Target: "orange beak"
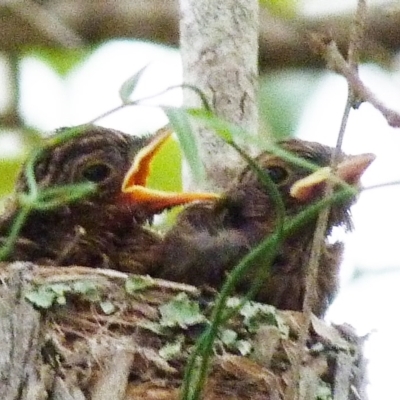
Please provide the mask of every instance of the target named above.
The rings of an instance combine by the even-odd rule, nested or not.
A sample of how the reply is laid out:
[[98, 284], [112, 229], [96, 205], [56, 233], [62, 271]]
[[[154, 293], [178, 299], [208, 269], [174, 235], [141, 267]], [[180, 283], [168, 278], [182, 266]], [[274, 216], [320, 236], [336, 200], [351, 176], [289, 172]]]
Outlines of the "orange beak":
[[293, 184], [290, 190], [290, 195], [294, 198], [300, 201], [305, 202], [313, 200], [317, 196], [322, 194], [329, 180], [335, 182], [342, 181], [350, 185], [358, 185], [361, 177], [366, 170], [375, 159], [375, 155], [369, 153], [358, 155], [350, 156], [336, 166], [335, 172], [332, 172], [332, 167], [323, 167], [312, 173], [304, 178], [300, 179]]
[[145, 187], [151, 170], [151, 162], [162, 147], [172, 135], [172, 130], [168, 128], [162, 128], [151, 141], [148, 145], [141, 149], [135, 157], [131, 167], [124, 178], [121, 190], [125, 197], [134, 203], [144, 207], [153, 212], [156, 213], [175, 206], [182, 205], [195, 201], [214, 200], [220, 198], [219, 195], [211, 193], [185, 193], [167, 192], [160, 190], [153, 189]]

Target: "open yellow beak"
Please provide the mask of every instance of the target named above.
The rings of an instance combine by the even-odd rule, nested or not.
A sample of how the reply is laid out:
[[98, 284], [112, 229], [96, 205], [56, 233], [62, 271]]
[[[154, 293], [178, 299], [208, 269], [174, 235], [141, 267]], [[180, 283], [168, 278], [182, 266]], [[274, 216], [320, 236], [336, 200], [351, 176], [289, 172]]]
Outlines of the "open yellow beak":
[[341, 180], [351, 185], [357, 185], [362, 175], [374, 160], [376, 155], [368, 153], [365, 154], [350, 156], [336, 166], [335, 172], [333, 172], [331, 167], [323, 167], [312, 173], [304, 178], [300, 179], [293, 184], [290, 190], [290, 195], [294, 198], [300, 201], [305, 202], [312, 200], [318, 195], [322, 194], [328, 181], [331, 180], [336, 181]]
[[195, 201], [214, 200], [221, 197], [213, 193], [186, 193], [166, 192], [145, 187], [151, 170], [151, 162], [162, 147], [170, 138], [173, 132], [170, 128], [166, 127], [159, 130], [151, 142], [139, 151], [135, 157], [131, 167], [124, 178], [121, 190], [124, 195], [131, 201], [136, 204], [145, 206], [147, 209], [156, 213], [174, 206], [183, 205]]

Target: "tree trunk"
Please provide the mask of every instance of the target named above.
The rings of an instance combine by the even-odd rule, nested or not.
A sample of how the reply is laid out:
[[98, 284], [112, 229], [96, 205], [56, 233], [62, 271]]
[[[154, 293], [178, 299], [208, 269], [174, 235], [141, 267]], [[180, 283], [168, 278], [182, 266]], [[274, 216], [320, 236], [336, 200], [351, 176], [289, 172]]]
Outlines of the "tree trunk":
[[[251, 134], [256, 134], [258, 125], [257, 110], [257, 93], [258, 77], [257, 70], [258, 48], [258, 0], [228, 0], [221, 2], [206, 0], [181, 0], [181, 49], [184, 77], [184, 83], [195, 86], [203, 92], [216, 115], [243, 128]], [[237, 152], [201, 124], [196, 124], [195, 128], [198, 140], [200, 155], [206, 170], [206, 181], [212, 189], [223, 189], [229, 185], [242, 162]], [[203, 103], [196, 92], [184, 88], [184, 107], [201, 107]], [[198, 184], [193, 182], [187, 186], [198, 188]], [[247, 144], [241, 143], [245, 148]]]

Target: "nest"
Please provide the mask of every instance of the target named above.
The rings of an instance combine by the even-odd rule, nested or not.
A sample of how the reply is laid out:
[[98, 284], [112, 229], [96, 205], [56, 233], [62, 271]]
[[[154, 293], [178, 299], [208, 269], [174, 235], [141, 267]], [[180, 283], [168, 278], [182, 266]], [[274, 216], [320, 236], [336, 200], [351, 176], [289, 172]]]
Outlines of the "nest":
[[[208, 325], [214, 302], [215, 293], [202, 291], [192, 286], [140, 276], [133, 276], [115, 271], [78, 267], [42, 267], [27, 263], [3, 264], [1, 271], [0, 364], [0, 399], [67, 399], [72, 400], [97, 399], [155, 399], [166, 400], [179, 399], [186, 363], [196, 340]], [[365, 371], [362, 350], [363, 339], [357, 337], [349, 325], [331, 326], [316, 318], [312, 319], [305, 348], [299, 342], [299, 336], [304, 317], [302, 313], [277, 310], [273, 307], [248, 301], [233, 318], [221, 328], [214, 346], [212, 361], [203, 393], [203, 399], [290, 399], [297, 387], [300, 399], [365, 399]], [[237, 307], [239, 300], [233, 297], [228, 303], [228, 307]]]

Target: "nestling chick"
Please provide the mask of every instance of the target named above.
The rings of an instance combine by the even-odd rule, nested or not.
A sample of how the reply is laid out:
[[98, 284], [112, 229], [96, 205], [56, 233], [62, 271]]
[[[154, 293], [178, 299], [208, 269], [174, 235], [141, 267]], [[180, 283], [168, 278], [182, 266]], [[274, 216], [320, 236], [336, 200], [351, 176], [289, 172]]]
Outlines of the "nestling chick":
[[[149, 256], [152, 248], [160, 242], [160, 236], [142, 225], [154, 215], [174, 205], [185, 204], [197, 198], [212, 198], [216, 196], [170, 193], [152, 190], [145, 187], [152, 158], [171, 134], [169, 130], [161, 130], [151, 137], [137, 138], [117, 131], [96, 126], [81, 127], [78, 135], [64, 141], [55, 140], [58, 136], [50, 137], [48, 144], [35, 161], [34, 169], [35, 177], [39, 190], [54, 188], [65, 185], [89, 182], [96, 184], [96, 190], [90, 195], [68, 204], [63, 204], [51, 210], [36, 210], [30, 213], [10, 254], [6, 257], [5, 261], [26, 260], [41, 264], [62, 265], [80, 265], [99, 268], [109, 268], [127, 272], [140, 273], [147, 273], [148, 265], [153, 260]], [[0, 234], [3, 244], [20, 210], [19, 194], [28, 192], [27, 179], [23, 168], [16, 185], [15, 195], [6, 212], [0, 219]], [[55, 135], [64, 134], [68, 128], [61, 128]], [[124, 178], [129, 170], [129, 179]]]
[[[180, 214], [176, 224], [167, 234], [158, 252], [159, 269], [155, 273], [156, 277], [198, 285], [207, 285], [219, 289], [226, 276], [248, 252], [276, 229], [277, 216], [267, 189], [259, 180], [257, 175], [250, 167], [246, 167], [238, 176], [236, 182], [217, 200], [190, 205]], [[315, 218], [308, 222], [284, 242], [271, 268], [269, 276], [257, 295], [256, 300], [273, 305], [281, 309], [302, 310], [305, 288], [305, 273], [309, 258], [316, 222]], [[271, 178], [278, 188], [285, 205], [287, 217], [294, 216], [323, 196], [328, 176], [325, 171], [312, 174], [310, 170], [299, 166], [266, 151], [256, 158], [256, 162]], [[326, 240], [320, 260], [316, 301], [312, 308], [316, 315], [322, 316], [335, 296], [338, 286], [338, 274], [343, 248], [343, 243], [331, 244]], [[281, 148], [320, 167], [329, 167], [333, 149], [313, 142], [307, 142], [293, 139], [281, 142]], [[355, 156], [340, 154], [336, 175], [347, 183], [357, 185], [361, 176], [375, 157], [370, 154]], [[327, 238], [333, 227], [344, 225], [347, 229], [351, 228], [350, 207], [355, 201], [355, 197], [349, 201], [332, 206], [326, 233]], [[248, 291], [256, 276], [256, 264], [247, 275], [243, 277], [236, 289], [240, 294]]]

